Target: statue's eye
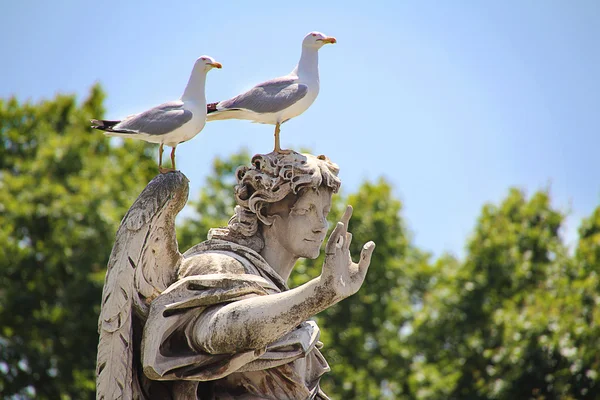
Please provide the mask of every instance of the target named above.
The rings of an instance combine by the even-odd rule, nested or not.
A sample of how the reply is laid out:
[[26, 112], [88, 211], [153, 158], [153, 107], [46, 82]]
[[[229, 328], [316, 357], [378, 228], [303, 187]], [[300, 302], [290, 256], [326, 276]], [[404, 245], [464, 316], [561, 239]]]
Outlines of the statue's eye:
[[293, 208], [292, 211], [295, 215], [304, 215], [308, 213], [309, 209], [305, 208]]

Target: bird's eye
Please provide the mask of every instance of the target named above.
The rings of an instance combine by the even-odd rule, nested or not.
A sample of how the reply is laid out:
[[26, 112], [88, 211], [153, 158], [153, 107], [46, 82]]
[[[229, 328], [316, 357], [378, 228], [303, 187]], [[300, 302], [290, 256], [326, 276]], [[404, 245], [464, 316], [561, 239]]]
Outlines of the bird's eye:
[[314, 37], [318, 36], [316, 34], [312, 34], [313, 38]]

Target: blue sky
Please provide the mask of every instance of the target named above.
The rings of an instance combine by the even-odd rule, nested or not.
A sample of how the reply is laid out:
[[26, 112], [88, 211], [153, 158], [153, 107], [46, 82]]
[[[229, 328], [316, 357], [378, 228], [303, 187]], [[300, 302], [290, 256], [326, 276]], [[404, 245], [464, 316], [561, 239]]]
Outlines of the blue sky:
[[[25, 0], [0, 4], [0, 96], [17, 95], [21, 100], [48, 98], [59, 92], [76, 93], [83, 99], [92, 84], [99, 81], [108, 93], [106, 118], [119, 118], [180, 96], [196, 58], [204, 53], [223, 63], [223, 69], [209, 72], [206, 97], [210, 102], [230, 97], [260, 81], [288, 73], [297, 63], [304, 34], [315, 29], [336, 37], [339, 42], [320, 50], [321, 92], [309, 111], [282, 126], [282, 146], [295, 149], [310, 147], [318, 154], [325, 154], [340, 165], [344, 192], [353, 192], [363, 180], [384, 176], [393, 183], [396, 195], [405, 203], [404, 215], [416, 244], [437, 254], [446, 251], [461, 255], [484, 202], [500, 202], [510, 186], [523, 187], [528, 193], [550, 186], [555, 206], [570, 214], [565, 235], [572, 241], [580, 218], [589, 215], [600, 202], [600, 22], [600, 2], [592, 0], [564, 1], [377, 1], [258, 2], [144, 1], [48, 2]], [[178, 166], [191, 180], [192, 198], [200, 187], [215, 155], [225, 156], [246, 146], [253, 154], [272, 150], [273, 127], [241, 121], [221, 121], [208, 124], [200, 135], [177, 149]]]

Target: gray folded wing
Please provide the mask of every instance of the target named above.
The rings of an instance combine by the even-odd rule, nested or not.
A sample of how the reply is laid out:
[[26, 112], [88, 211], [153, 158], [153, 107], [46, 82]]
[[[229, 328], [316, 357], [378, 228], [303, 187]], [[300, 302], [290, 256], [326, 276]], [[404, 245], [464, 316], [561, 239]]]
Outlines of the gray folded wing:
[[252, 111], [256, 113], [277, 113], [291, 106], [307, 95], [308, 85], [296, 83], [296, 79], [292, 78], [277, 78], [258, 85], [246, 92], [231, 99], [222, 102], [218, 105], [218, 109], [244, 109]]
[[182, 126], [192, 118], [193, 114], [190, 110], [185, 109], [182, 101], [174, 101], [159, 105], [125, 120], [116, 125], [113, 129], [134, 133], [138, 133], [150, 135], [161, 135], [169, 133]]

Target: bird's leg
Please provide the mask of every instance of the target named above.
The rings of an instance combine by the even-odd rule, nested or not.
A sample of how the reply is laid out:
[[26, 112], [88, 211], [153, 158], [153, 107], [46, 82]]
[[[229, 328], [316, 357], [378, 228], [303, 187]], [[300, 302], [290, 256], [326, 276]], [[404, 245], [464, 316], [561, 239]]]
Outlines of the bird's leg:
[[275, 135], [275, 141], [274, 152], [281, 154], [289, 154], [293, 151], [289, 150], [285, 150], [281, 149], [280, 144], [280, 123], [277, 123], [275, 128], [275, 132], [274, 137]]
[[175, 148], [172, 149], [171, 155], [171, 159], [173, 167], [173, 168], [163, 168], [162, 165], [163, 143], [161, 143], [159, 149], [159, 172], [163, 174], [166, 173], [174, 171], [174, 153]]
[[280, 125], [278, 122], [275, 127], [274, 138], [275, 136], [275, 141], [274, 152], [278, 152], [281, 150], [280, 147], [280, 136], [279, 138], [280, 130]]
[[162, 169], [162, 162], [163, 148], [163, 144], [161, 143], [159, 147], [159, 155], [158, 166], [159, 172], [164, 173]]
[[172, 147], [171, 155], [172, 167], [173, 171], [177, 170], [176, 169], [175, 164], [175, 154], [176, 146]]

